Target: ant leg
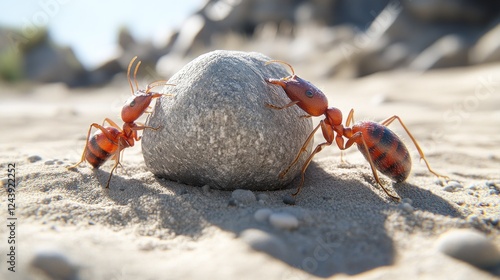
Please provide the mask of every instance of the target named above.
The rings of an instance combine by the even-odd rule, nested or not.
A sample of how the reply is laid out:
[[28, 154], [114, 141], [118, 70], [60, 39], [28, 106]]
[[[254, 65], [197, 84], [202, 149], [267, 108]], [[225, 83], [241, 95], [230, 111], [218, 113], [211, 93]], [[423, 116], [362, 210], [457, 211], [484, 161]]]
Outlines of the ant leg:
[[297, 104], [300, 101], [293, 101], [283, 106], [279, 106], [268, 103], [266, 103], [266, 107], [277, 110], [280, 110], [288, 108]]
[[380, 122], [381, 125], [388, 126], [395, 120], [397, 119], [408, 135], [414, 144], [419, 154], [421, 159], [424, 160], [428, 170], [433, 174], [438, 177], [449, 179], [449, 177], [444, 175], [442, 175], [434, 171], [430, 166], [424, 154], [417, 141], [410, 132], [409, 130], [402, 121], [399, 116], [395, 115], [393, 116], [388, 118]]
[[[346, 125], [344, 126], [349, 127], [352, 121], [353, 124], [354, 122], [354, 109], [351, 109], [349, 113], [347, 118], [346, 119]], [[338, 146], [340, 149], [340, 153], [341, 163], [346, 163], [343, 158], [344, 153], [344, 149], [342, 149], [343, 143], [343, 141], [341, 140], [341, 137], [339, 137], [340, 139], [337, 139], [341, 141], [342, 141], [342, 142], [338, 142]]]
[[118, 130], [122, 131], [122, 128], [115, 123], [115, 122], [108, 118], [105, 118], [103, 121], [103, 125], [102, 123], [103, 127], [105, 123], [108, 122], [108, 124], [109, 124], [113, 127], [117, 128]]
[[[154, 127], [148, 126], [144, 125], [146, 124], [139, 123], [135, 123], [138, 124], [138, 125], [130, 129], [134, 130], [132, 131], [137, 131], [147, 129], [151, 129], [156, 131], [157, 130], [161, 129], [163, 126]], [[135, 140], [138, 141], [142, 139], [142, 136], [138, 136], [137, 133], [134, 133], [135, 136], [134, 137]]]
[[282, 178], [287, 174], [291, 167], [293, 167], [298, 161], [300, 157], [303, 152], [306, 152], [307, 149], [306, 149], [310, 142], [314, 139], [314, 135], [321, 125], [322, 124], [318, 124], [318, 125], [310, 134], [304, 143], [299, 152], [296, 156], [295, 158], [289, 166], [283, 171], [279, 174], [279, 178]]
[[352, 121], [353, 124], [354, 122], [354, 109], [351, 109], [346, 120], [346, 125], [344, 126], [349, 127]]
[[87, 134], [86, 141], [82, 155], [81, 160], [77, 163], [66, 168], [69, 169], [73, 169], [75, 168], [83, 162], [85, 161], [85, 157], [89, 140], [90, 138], [91, 131], [94, 124], [91, 124], [90, 126]]
[[366, 158], [369, 163], [374, 177], [376, 181], [381, 187], [386, 194], [391, 198], [399, 202], [400, 198], [389, 193], [380, 180], [376, 169], [372, 159], [370, 155], [368, 147], [361, 132], [356, 132], [347, 142], [344, 148], [340, 147], [338, 148], [342, 149], [346, 149], [350, 147], [355, 143], [360, 143], [360, 141], [365, 152]]
[[106, 184], [106, 188], [109, 188], [110, 181], [112, 177], [113, 173], [119, 164], [121, 167], [120, 158], [120, 153], [121, 153], [123, 149], [120, 144], [118, 148], [118, 150], [114, 153], [116, 153], [114, 157], [115, 159], [115, 163], [112, 169], [111, 169], [109, 177]]
[[[301, 170], [301, 181], [296, 191], [292, 196], [295, 196], [299, 194], [304, 183], [305, 179], [305, 173], [314, 156], [318, 153], [326, 146], [328, 146], [332, 144], [334, 139], [334, 134], [332, 126], [331, 126], [327, 124], [322, 120], [319, 125], [318, 125], [310, 136], [308, 136], [311, 137], [318, 128], [319, 127], [321, 127], [323, 135], [326, 141], [326, 142], [319, 144], [310, 155], [306, 160]], [[306, 145], [302, 147], [305, 149]], [[308, 138], [309, 142], [311, 140]]]
[[[147, 87], [146, 92], [147, 93], [149, 93], [152, 88], [160, 86], [177, 86], [174, 84], [170, 84], [165, 80], [161, 80], [150, 83]], [[166, 94], [154, 93], [154, 97], [165, 96], [173, 96], [173, 94]]]
[[301, 181], [298, 187], [297, 188], [296, 192], [291, 195], [293, 196], [297, 196], [300, 192], [305, 180], [305, 171], [307, 170], [308, 166], [311, 162], [314, 156], [318, 153], [326, 146], [332, 145], [330, 144], [332, 143], [325, 142], [320, 144], [319, 144], [307, 159], [303, 166], [301, 170]]
[[146, 126], [145, 124], [141, 123], [135, 123], [139, 125], [134, 127], [133, 126], [132, 130], [137, 130], [135, 131], [147, 129], [157, 130], [163, 127], [163, 126], [156, 127]]
[[[102, 131], [102, 132], [110, 141], [114, 142], [114, 137], [107, 131], [105, 127], [96, 123], [94, 123], [90, 125], [87, 135], [86, 142], [83, 153], [82, 154], [81, 160], [77, 163], [71, 166], [67, 167], [67, 169], [73, 169], [77, 167], [80, 164], [85, 161], [85, 156], [87, 151], [88, 145], [89, 142], [92, 129], [92, 127], [94, 127]], [[107, 118], [105, 121], [108, 120]]]
[[294, 69], [293, 68], [289, 63], [279, 60], [270, 60], [265, 63], [266, 66], [272, 63], [279, 63], [289, 66], [290, 70], [291, 68], [292, 76], [295, 75]]

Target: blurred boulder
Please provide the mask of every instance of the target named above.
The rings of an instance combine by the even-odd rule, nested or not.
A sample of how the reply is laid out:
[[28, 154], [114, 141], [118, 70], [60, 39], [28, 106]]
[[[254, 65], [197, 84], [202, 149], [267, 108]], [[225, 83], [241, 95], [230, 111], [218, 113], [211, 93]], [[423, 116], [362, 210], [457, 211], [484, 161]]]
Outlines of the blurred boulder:
[[470, 62], [473, 64], [485, 63], [490, 62], [496, 62], [500, 61], [500, 17], [495, 23], [491, 29], [490, 29], [482, 36], [480, 38], [471, 50], [470, 55]]
[[70, 86], [76, 86], [80, 85], [82, 77], [85, 77], [85, 71], [81, 63], [79, 62], [71, 48], [58, 46], [49, 39], [48, 35], [35, 45], [23, 51], [23, 69], [25, 77], [31, 82], [44, 83], [62, 82]]
[[[43, 82], [59, 81], [74, 85], [89, 85], [107, 83], [116, 73], [126, 71], [130, 58], [137, 55], [149, 72], [156, 71], [164, 78], [171, 76], [185, 64], [201, 54], [214, 49], [232, 49], [262, 52], [274, 58], [292, 62], [296, 65], [303, 64], [323, 76], [359, 77], [382, 71], [397, 69], [411, 69], [423, 71], [435, 68], [459, 66], [489, 62], [500, 61], [499, 25], [500, 19], [500, 1], [482, 0], [417, 0], [407, 1], [373, 0], [205, 0], [197, 11], [187, 18], [179, 29], [165, 34], [160, 43], [156, 38], [148, 42], [135, 40], [127, 28], [120, 29], [117, 37], [121, 52], [120, 57], [112, 58], [96, 70], [87, 73], [81, 66], [70, 49], [56, 46], [51, 42], [39, 43], [40, 39], [22, 43], [27, 46], [24, 67], [27, 76], [34, 81]], [[0, 69], [11, 80], [19, 76], [16, 67], [9, 66], [7, 70]], [[0, 62], [8, 61], [10, 66], [17, 61], [14, 57], [6, 57], [0, 53]], [[0, 50], [4, 44], [0, 40]]]
[[499, 6], [496, 1], [480, 0], [415, 0], [411, 1], [403, 1], [404, 6], [412, 16], [422, 22], [443, 23], [441, 22], [460, 23], [483, 23], [489, 21], [498, 11]]
[[[421, 71], [437, 68], [468, 65], [472, 61], [495, 60], [495, 52], [498, 48], [493, 41], [494, 35], [484, 36], [483, 43], [477, 44], [475, 53], [486, 53], [482, 55], [469, 55], [471, 48], [493, 19], [500, 14], [500, 4], [482, 0], [478, 1], [466, 0], [438, 0], [392, 1], [386, 0], [370, 1], [366, 0], [306, 1], [277, 0], [273, 1], [255, 0], [238, 1], [218, 0], [209, 0], [182, 28], [171, 52], [160, 59], [157, 69], [166, 76], [173, 74], [183, 64], [194, 56], [214, 47], [261, 51], [276, 58], [288, 61], [322, 64], [313, 68], [321, 75], [328, 73], [333, 76], [356, 77], [398, 68], [406, 68]], [[234, 43], [235, 39], [234, 33], [243, 34], [239, 39], [246, 43]], [[345, 36], [346, 32], [341, 30], [351, 29], [353, 35]]]
[[85, 81], [86, 85], [102, 85], [107, 83], [111, 81], [116, 74], [126, 71], [126, 68], [122, 65], [118, 59], [113, 59], [106, 62], [100, 66], [93, 70], [89, 72], [87, 76]]
[[466, 66], [468, 59], [468, 45], [463, 38], [458, 35], [448, 35], [439, 39], [433, 44], [420, 53], [412, 62], [409, 66], [410, 70], [423, 71], [431, 69], [440, 68], [462, 66]]

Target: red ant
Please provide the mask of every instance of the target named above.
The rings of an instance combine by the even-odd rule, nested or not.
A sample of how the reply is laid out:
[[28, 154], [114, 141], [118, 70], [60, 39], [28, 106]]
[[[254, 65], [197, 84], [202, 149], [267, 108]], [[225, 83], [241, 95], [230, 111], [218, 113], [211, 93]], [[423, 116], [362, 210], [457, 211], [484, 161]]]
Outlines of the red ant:
[[[85, 161], [91, 164], [94, 168], [98, 168], [110, 158], [114, 159], [115, 163], [111, 171], [105, 187], [108, 188], [112, 175], [114, 171], [120, 163], [120, 154], [124, 149], [134, 146], [135, 142], [142, 138], [138, 134], [138, 130], [151, 129], [156, 130], [160, 128], [149, 127], [135, 122], [142, 114], [146, 113], [151, 103], [152, 99], [164, 96], [170, 96], [170, 94], [163, 94], [151, 91], [152, 88], [164, 85], [172, 85], [162, 81], [153, 82], [148, 85], [146, 90], [139, 89], [137, 79], [137, 74], [141, 61], [138, 62], [134, 71], [134, 82], [137, 89], [134, 89], [131, 78], [130, 73], [133, 64], [137, 57], [136, 55], [129, 63], [127, 73], [127, 78], [133, 95], [126, 102], [122, 109], [121, 116], [124, 123], [122, 128], [109, 118], [105, 118], [102, 125], [95, 123], [91, 124], [88, 131], [86, 144], [80, 162], [67, 168], [70, 169], [76, 168], [80, 164]], [[99, 129], [91, 137], [90, 134], [93, 127]], [[111, 126], [103, 126], [106, 122]]]
[[[327, 97], [315, 86], [309, 82], [304, 80], [296, 75], [292, 66], [284, 61], [272, 60], [265, 65], [276, 62], [284, 64], [290, 67], [293, 75], [280, 79], [266, 79], [267, 82], [282, 87], [289, 98], [291, 102], [282, 107], [269, 104], [265, 104], [272, 109], [281, 109], [296, 105], [310, 115], [304, 117], [325, 115], [325, 119], [321, 121], [310, 134], [292, 163], [278, 176], [282, 178], [287, 174], [291, 167], [297, 163], [302, 153], [306, 152], [308, 144], [312, 141], [316, 132], [320, 127], [326, 142], [319, 144], [307, 159], [301, 170], [301, 181], [296, 191], [291, 195], [295, 196], [299, 194], [304, 183], [306, 169], [312, 160], [315, 154], [319, 153], [325, 146], [331, 145], [335, 141], [340, 150], [344, 150], [356, 143], [358, 148], [370, 165], [374, 178], [388, 196], [399, 201], [399, 197], [390, 194], [381, 182], [378, 175], [377, 170], [398, 183], [406, 180], [411, 170], [411, 157], [405, 145], [399, 137], [387, 127], [395, 120], [398, 120], [414, 144], [420, 156], [424, 161], [429, 171], [439, 177], [448, 178], [432, 170], [420, 146], [399, 117], [395, 115], [384, 120], [379, 123], [368, 121], [359, 122], [350, 127], [355, 110], [351, 110], [346, 120], [346, 124], [342, 126], [342, 112], [334, 107], [328, 107]], [[343, 136], [348, 139], [345, 144]]]

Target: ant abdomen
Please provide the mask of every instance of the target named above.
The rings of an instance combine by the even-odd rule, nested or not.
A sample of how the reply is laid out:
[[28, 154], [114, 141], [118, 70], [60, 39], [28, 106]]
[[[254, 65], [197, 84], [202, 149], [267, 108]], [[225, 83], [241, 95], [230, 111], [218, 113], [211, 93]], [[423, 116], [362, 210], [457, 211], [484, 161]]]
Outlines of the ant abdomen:
[[[376, 169], [396, 182], [402, 182], [406, 180], [410, 173], [412, 165], [411, 157], [408, 150], [402, 140], [391, 130], [387, 127], [375, 122], [368, 121], [364, 122], [359, 122], [352, 127], [353, 133], [361, 133], [368, 150], [369, 155], [376, 168]], [[363, 155], [367, 161], [370, 161], [362, 142], [356, 141], [358, 149]]]
[[89, 164], [91, 164], [93, 168], [98, 168], [104, 163], [113, 155], [118, 151], [118, 146], [112, 139], [118, 139], [120, 132], [119, 130], [113, 127], [106, 127], [106, 131], [115, 137], [114, 138], [110, 138], [106, 135], [100, 130], [98, 130], [88, 139], [88, 143], [87, 148], [85, 151], [85, 158]]

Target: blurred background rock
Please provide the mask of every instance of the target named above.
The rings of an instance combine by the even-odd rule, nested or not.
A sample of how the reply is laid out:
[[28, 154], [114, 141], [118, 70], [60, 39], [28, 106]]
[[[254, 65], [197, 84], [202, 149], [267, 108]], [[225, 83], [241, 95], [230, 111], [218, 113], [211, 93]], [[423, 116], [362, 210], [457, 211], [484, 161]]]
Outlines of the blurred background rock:
[[466, 66], [487, 63], [500, 62], [500, 2], [488, 0], [309, 0], [201, 0], [199, 8], [187, 18], [179, 28], [165, 35], [162, 46], [149, 41], [137, 40], [126, 27], [116, 31], [120, 53], [94, 69], [86, 69], [70, 47], [56, 44], [46, 29], [36, 29], [27, 39], [20, 30], [0, 26], [0, 80], [9, 83], [29, 82], [40, 83], [60, 82], [72, 87], [104, 85], [110, 82], [116, 74], [125, 72], [130, 58], [136, 55], [142, 60], [152, 80], [168, 78], [188, 62], [202, 53], [217, 49], [224, 49], [261, 52], [273, 58], [283, 60], [300, 67], [302, 76], [324, 78], [357, 78], [381, 71], [399, 70], [422, 71], [439, 68]]

